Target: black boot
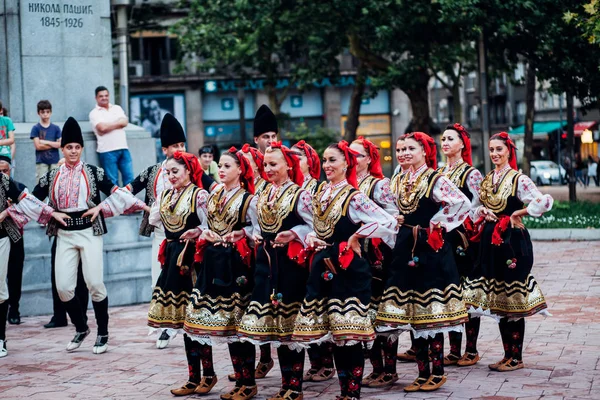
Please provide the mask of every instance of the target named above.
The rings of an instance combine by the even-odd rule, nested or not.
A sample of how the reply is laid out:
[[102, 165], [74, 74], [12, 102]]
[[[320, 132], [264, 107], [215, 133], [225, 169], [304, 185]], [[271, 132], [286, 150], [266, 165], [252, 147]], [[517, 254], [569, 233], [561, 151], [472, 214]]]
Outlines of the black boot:
[[108, 322], [109, 318], [108, 311], [108, 297], [99, 302], [92, 302], [97, 323], [98, 329], [98, 333], [96, 342], [93, 349], [93, 354], [101, 354], [107, 351], [108, 335]]

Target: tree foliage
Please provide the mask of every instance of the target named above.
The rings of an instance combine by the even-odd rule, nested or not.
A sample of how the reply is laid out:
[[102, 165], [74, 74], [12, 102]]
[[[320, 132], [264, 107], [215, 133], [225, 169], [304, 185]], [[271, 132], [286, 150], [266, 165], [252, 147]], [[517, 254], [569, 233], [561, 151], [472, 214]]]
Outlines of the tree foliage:
[[[197, 55], [200, 69], [245, 79], [257, 75], [265, 77], [265, 89], [268, 95], [271, 107], [277, 115], [290, 88], [297, 86], [301, 89], [315, 79], [338, 74], [339, 64], [336, 57], [342, 51], [341, 42], [334, 29], [327, 24], [314, 22], [307, 24], [311, 15], [318, 15], [321, 11], [321, 2], [280, 0], [249, 0], [215, 1], [191, 0], [185, 3], [189, 13], [173, 27], [173, 31], [178, 35], [183, 53]], [[278, 91], [278, 78], [288, 77], [290, 84]]]

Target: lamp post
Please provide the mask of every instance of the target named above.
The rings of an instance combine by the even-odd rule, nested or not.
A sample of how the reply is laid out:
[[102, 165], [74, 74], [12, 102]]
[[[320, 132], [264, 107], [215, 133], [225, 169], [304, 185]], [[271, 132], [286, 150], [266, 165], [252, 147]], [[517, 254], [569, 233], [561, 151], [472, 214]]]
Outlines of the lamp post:
[[112, 0], [111, 5], [116, 8], [117, 20], [117, 37], [119, 61], [119, 79], [120, 85], [119, 89], [120, 99], [120, 105], [124, 110], [126, 115], [129, 115], [129, 106], [128, 59], [127, 44], [128, 36], [128, 25], [127, 10], [131, 0]]

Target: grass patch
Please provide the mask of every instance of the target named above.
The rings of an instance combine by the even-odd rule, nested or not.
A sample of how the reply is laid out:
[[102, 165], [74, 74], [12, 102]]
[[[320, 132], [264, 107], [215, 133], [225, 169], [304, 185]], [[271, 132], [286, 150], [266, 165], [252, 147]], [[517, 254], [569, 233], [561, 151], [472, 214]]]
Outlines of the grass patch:
[[526, 227], [529, 229], [544, 228], [600, 228], [600, 203], [593, 203], [584, 201], [575, 203], [555, 201], [551, 211], [538, 218], [526, 217], [523, 219]]

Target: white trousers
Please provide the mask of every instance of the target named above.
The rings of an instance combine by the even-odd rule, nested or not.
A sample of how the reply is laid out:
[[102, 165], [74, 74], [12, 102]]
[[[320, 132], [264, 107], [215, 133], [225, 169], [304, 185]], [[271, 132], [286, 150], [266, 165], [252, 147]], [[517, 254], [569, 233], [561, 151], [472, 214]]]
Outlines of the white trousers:
[[83, 276], [87, 287], [91, 295], [92, 301], [99, 302], [105, 299], [107, 295], [106, 288], [103, 281], [103, 240], [102, 236], [94, 236], [92, 227], [84, 230], [72, 231], [58, 230], [57, 241], [55, 275], [57, 291], [61, 301], [67, 302], [74, 298], [75, 290], [77, 282], [77, 276], [79, 261], [81, 260]]
[[0, 304], [4, 303], [9, 297], [7, 282], [7, 276], [9, 257], [10, 250], [11, 246], [10, 237], [5, 237], [0, 239]]

